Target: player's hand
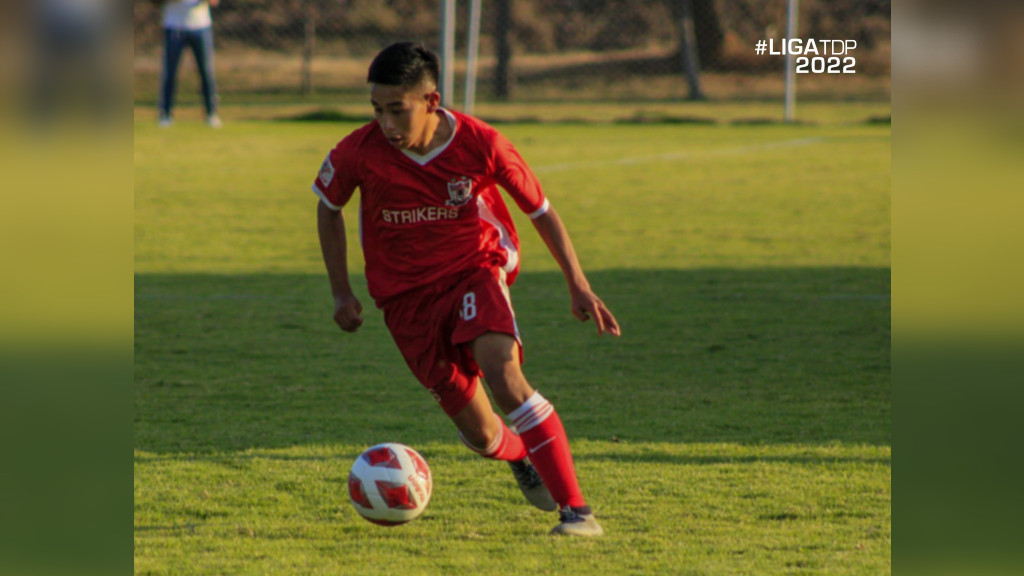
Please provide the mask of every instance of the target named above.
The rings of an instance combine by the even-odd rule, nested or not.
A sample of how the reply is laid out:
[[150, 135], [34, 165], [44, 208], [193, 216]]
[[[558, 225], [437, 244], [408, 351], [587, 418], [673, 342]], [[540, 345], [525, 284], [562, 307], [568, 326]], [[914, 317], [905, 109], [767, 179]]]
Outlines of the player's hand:
[[343, 331], [351, 333], [356, 332], [363, 323], [363, 319], [361, 316], [362, 308], [361, 304], [355, 295], [351, 294], [335, 296], [335, 301], [334, 320]]
[[572, 290], [572, 314], [582, 322], [593, 317], [597, 326], [599, 335], [606, 333], [621, 337], [621, 330], [614, 316], [601, 300], [591, 290]]

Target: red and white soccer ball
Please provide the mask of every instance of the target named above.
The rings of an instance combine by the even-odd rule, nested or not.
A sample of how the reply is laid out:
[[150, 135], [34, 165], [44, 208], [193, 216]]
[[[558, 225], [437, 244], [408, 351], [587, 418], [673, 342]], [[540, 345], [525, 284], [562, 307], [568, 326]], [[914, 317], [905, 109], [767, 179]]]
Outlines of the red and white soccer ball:
[[372, 523], [389, 526], [402, 524], [416, 519], [427, 508], [432, 492], [432, 475], [426, 461], [417, 451], [406, 445], [395, 443], [384, 443], [369, 448], [360, 455], [352, 466], [348, 479], [349, 495], [353, 506], [359, 514]]

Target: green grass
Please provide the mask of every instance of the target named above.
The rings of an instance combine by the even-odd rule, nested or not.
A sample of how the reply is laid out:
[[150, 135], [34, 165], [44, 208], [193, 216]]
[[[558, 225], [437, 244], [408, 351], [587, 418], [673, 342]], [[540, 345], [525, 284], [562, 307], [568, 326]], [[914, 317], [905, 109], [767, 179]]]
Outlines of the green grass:
[[[354, 125], [236, 121], [217, 133], [185, 122], [165, 132], [144, 121], [135, 126], [134, 568], [136, 574], [564, 574], [891, 574], [890, 225], [890, 126], [600, 126], [510, 125], [502, 127], [536, 169], [552, 201], [566, 220], [596, 290], [620, 317], [626, 335], [622, 339], [600, 338], [569, 315], [564, 282], [527, 221], [517, 218], [523, 238], [523, 271], [512, 292], [526, 348], [526, 376], [557, 405], [571, 437], [581, 482], [609, 535], [598, 541], [558, 540], [545, 535], [556, 519], [524, 505], [504, 465], [480, 459], [459, 445], [452, 426], [408, 372], [356, 275], [357, 290], [370, 310], [359, 335], [343, 335], [330, 321], [330, 299], [317, 248], [311, 182], [326, 151]], [[388, 530], [361, 521], [347, 503], [344, 482], [350, 462], [368, 444], [401, 441], [421, 449], [435, 471], [435, 498], [420, 521]]]

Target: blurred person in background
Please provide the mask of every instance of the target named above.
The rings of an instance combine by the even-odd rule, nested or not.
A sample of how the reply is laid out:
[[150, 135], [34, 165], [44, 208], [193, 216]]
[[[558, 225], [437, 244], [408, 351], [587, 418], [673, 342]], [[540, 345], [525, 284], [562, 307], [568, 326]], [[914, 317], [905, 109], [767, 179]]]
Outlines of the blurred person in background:
[[211, 7], [216, 7], [220, 0], [154, 0], [162, 9], [165, 38], [165, 51], [162, 71], [159, 110], [159, 123], [161, 127], [169, 127], [172, 123], [172, 112], [176, 90], [176, 79], [182, 53], [186, 47], [190, 47], [195, 58], [201, 81], [207, 124], [218, 129], [222, 124], [217, 112], [217, 97], [213, 63], [214, 53]]
[[65, 105], [77, 112], [84, 110], [100, 120], [109, 118], [111, 94], [114, 82], [112, 44], [113, 21], [110, 0], [39, 0], [32, 4], [35, 41], [35, 56], [31, 72], [31, 98], [30, 109], [32, 118], [38, 126], [47, 127], [57, 118], [59, 109]]

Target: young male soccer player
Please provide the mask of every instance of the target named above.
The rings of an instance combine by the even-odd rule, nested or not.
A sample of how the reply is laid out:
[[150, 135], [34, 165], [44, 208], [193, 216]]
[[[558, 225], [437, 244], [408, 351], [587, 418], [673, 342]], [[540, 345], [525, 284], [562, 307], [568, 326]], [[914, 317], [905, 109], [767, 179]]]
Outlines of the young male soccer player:
[[[312, 190], [321, 198], [318, 207], [319, 237], [335, 303], [334, 319], [343, 331], [354, 332], [362, 325], [361, 306], [348, 280], [345, 230], [341, 209], [360, 188], [360, 233], [370, 294], [384, 313], [385, 322], [409, 367], [456, 425], [465, 444], [483, 457], [508, 461], [526, 498], [539, 509], [560, 511], [560, 522], [551, 533], [595, 537], [603, 532], [581, 494], [564, 428], [553, 406], [529, 385], [521, 370], [521, 344], [508, 290], [519, 270], [518, 236], [497, 187], [501, 186], [529, 217], [562, 269], [569, 286], [573, 314], [582, 321], [592, 317], [600, 333], [621, 334], [614, 316], [591, 290], [562, 223], [528, 166], [505, 138], [484, 122], [439, 107], [439, 58], [417, 43], [394, 43], [373, 60], [368, 73], [375, 120], [344, 138], [324, 161]], [[498, 406], [513, 421], [515, 432], [496, 415], [487, 396], [477, 383], [482, 372]]]

